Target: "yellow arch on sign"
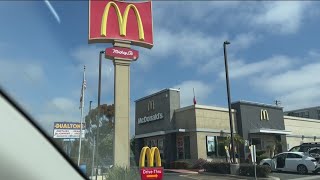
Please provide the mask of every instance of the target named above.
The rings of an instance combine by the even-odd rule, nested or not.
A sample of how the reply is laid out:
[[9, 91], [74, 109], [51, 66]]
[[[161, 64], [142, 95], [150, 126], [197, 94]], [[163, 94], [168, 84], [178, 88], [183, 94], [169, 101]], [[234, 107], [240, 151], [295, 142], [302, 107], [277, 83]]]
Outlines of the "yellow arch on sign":
[[101, 26], [101, 36], [103, 36], [105, 37], [107, 33], [107, 22], [109, 10], [111, 6], [115, 9], [117, 17], [118, 17], [118, 23], [121, 37], [122, 36], [126, 36], [127, 23], [128, 15], [130, 9], [133, 9], [135, 14], [138, 25], [139, 35], [139, 39], [143, 41], [145, 40], [144, 34], [144, 30], [140, 14], [137, 8], [134, 4], [129, 4], [126, 8], [122, 17], [119, 7], [116, 3], [111, 1], [105, 7], [104, 12], [102, 17]]
[[[160, 152], [158, 148], [156, 147], [152, 147], [150, 150], [150, 148], [146, 146], [147, 147], [143, 147], [140, 154], [139, 163], [139, 167], [141, 168], [145, 167], [145, 158], [147, 155], [147, 163], [148, 167], [154, 167], [154, 160], [156, 160], [156, 167], [161, 167], [161, 161]], [[154, 159], [155, 158], [157, 159]]]

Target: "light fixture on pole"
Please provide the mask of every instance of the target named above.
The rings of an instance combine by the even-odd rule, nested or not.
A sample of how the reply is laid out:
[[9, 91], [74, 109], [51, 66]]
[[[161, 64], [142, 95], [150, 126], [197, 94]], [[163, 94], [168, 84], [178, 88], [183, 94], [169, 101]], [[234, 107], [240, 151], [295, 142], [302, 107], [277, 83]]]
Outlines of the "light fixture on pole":
[[227, 95], [228, 100], [229, 118], [230, 124], [231, 142], [231, 147], [230, 151], [232, 158], [232, 163], [235, 163], [234, 143], [233, 130], [233, 124], [231, 110], [231, 105], [230, 88], [229, 81], [228, 66], [227, 57], [226, 46], [230, 44], [230, 42], [226, 41], [223, 43], [224, 53], [225, 69], [226, 77]]

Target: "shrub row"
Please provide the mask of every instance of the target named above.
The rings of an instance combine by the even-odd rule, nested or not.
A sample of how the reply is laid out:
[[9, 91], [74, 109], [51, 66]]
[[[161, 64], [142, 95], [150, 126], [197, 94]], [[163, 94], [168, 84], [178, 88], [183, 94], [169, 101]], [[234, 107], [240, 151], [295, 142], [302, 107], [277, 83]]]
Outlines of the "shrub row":
[[[191, 169], [189, 168], [196, 169], [204, 169], [205, 172], [210, 172], [222, 174], [230, 174], [230, 163], [224, 162], [208, 162], [207, 160], [203, 159], [199, 159], [192, 163], [191, 163], [187, 161], [177, 161], [170, 163], [170, 168], [175, 169]], [[239, 173], [239, 175], [245, 176], [249, 176], [253, 177], [254, 175], [254, 165], [250, 164], [240, 164]], [[268, 166], [261, 165], [257, 165], [256, 168], [257, 177], [268, 177], [268, 176], [271, 172], [271, 168]], [[261, 156], [259, 156], [263, 159], [265, 157]]]
[[170, 163], [170, 168], [175, 169], [189, 169], [191, 168], [191, 164], [189, 162], [183, 161], [175, 161]]
[[203, 169], [204, 163], [205, 165], [208, 161], [204, 159], [201, 158], [197, 160], [193, 163], [192, 168], [193, 169]]
[[194, 161], [181, 160], [175, 161], [170, 163], [170, 168], [173, 169], [203, 169], [203, 165], [207, 163], [208, 161], [202, 158], [199, 159]]
[[230, 163], [222, 162], [208, 162], [203, 165], [203, 167], [205, 172], [211, 172], [223, 174], [230, 174]]
[[[252, 176], [250, 177], [254, 176], [254, 165], [250, 164], [241, 164], [240, 167], [239, 171], [239, 175], [246, 176]], [[256, 168], [257, 177], [268, 177], [268, 176], [271, 172], [271, 168], [269, 166], [261, 165], [257, 165]]]
[[[230, 163], [228, 163], [222, 162], [224, 163], [216, 162], [208, 162], [203, 165], [205, 173], [206, 172], [210, 172], [224, 174], [230, 174]], [[254, 175], [254, 165], [250, 164], [240, 164], [239, 173], [239, 175], [245, 176], [249, 176], [253, 177]], [[257, 165], [256, 168], [257, 177], [269, 177], [267, 176], [271, 173], [271, 169], [269, 166]]]

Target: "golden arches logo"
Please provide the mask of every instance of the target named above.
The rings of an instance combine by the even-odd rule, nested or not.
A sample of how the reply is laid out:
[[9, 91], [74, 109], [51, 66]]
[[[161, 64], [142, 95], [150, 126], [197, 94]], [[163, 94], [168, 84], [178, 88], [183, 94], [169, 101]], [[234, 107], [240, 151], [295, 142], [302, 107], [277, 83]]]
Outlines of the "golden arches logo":
[[260, 116], [260, 120], [269, 120], [269, 116], [267, 110], [263, 109], [261, 109]]
[[118, 19], [118, 21], [120, 33], [121, 36], [126, 36], [127, 23], [128, 15], [130, 9], [134, 9], [133, 10], [135, 14], [138, 25], [139, 35], [139, 39], [143, 41], [145, 39], [144, 36], [144, 30], [140, 14], [137, 8], [134, 4], [129, 4], [126, 8], [124, 12], [123, 17], [118, 6], [116, 3], [111, 1], [105, 7], [101, 23], [101, 36], [103, 36], [105, 37], [107, 33], [107, 22], [109, 10], [111, 6], [115, 9]]
[[[145, 167], [145, 159], [147, 156], [147, 163], [148, 167], [154, 167], [154, 163], [156, 162], [156, 167], [161, 167], [161, 159], [159, 149], [156, 147], [152, 147], [150, 150], [150, 148], [146, 146], [147, 147], [143, 147], [140, 154], [139, 165], [140, 169], [141, 168]], [[155, 160], [157, 161], [154, 161]]]

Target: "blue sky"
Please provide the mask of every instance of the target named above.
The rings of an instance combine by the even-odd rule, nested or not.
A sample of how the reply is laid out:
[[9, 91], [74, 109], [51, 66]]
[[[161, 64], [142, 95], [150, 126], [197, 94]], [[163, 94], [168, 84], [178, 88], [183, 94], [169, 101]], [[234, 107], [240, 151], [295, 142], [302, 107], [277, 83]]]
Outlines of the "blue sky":
[[[315, 1], [305, 2], [300, 1], [262, 2], [214, 1], [210, 2], [200, 1], [172, 2], [156, 1], [153, 3], [154, 37], [154, 46], [151, 50], [135, 47], [141, 53], [138, 61], [131, 64], [131, 135], [134, 131], [134, 100], [165, 88], [181, 88], [181, 106], [191, 105], [193, 96], [192, 89], [195, 88], [198, 104], [226, 107], [227, 103], [223, 58], [223, 43], [226, 39], [231, 42], [228, 49], [232, 101], [243, 100], [272, 104], [275, 99], [280, 100], [286, 110], [309, 106], [319, 105], [320, 99], [320, 38], [318, 34], [320, 27], [320, 3]], [[88, 109], [88, 102], [92, 99], [94, 108], [97, 102], [98, 60], [99, 52], [111, 44], [88, 44], [88, 3], [84, 1], [49, 1], [52, 8], [44, 1], [2, 1], [0, 8], [0, 83], [48, 132], [52, 132], [53, 121], [80, 121], [79, 102], [83, 65], [87, 65], [86, 113]], [[102, 103], [113, 103], [113, 66], [111, 61], [104, 59], [103, 66]]]

